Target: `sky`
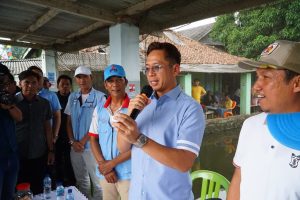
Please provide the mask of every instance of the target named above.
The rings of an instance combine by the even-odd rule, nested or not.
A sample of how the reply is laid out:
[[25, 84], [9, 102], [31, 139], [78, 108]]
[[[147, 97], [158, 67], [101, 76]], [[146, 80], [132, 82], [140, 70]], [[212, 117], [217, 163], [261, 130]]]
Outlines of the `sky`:
[[213, 18], [209, 18], [202, 20], [197, 21], [190, 23], [178, 26], [170, 28], [171, 30], [175, 31], [179, 31], [188, 29], [204, 25], [209, 24], [215, 22], [216, 18], [217, 17], [211, 17]]

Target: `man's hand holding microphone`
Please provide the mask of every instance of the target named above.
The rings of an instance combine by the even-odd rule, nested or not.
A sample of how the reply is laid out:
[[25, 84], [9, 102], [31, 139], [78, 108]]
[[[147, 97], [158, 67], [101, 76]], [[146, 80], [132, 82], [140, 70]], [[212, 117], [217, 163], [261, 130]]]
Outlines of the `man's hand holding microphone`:
[[135, 120], [138, 115], [151, 101], [149, 98], [153, 92], [152, 88], [148, 85], [142, 89], [142, 90], [141, 94], [137, 95], [135, 98], [131, 99], [129, 105], [128, 109], [128, 113], [130, 113], [130, 115], [119, 113], [114, 116], [114, 120], [116, 120], [116, 122], [112, 123], [113, 127], [116, 128], [119, 135], [122, 139], [127, 141], [128, 143], [132, 144], [136, 142], [141, 133], [139, 131], [136, 123]]

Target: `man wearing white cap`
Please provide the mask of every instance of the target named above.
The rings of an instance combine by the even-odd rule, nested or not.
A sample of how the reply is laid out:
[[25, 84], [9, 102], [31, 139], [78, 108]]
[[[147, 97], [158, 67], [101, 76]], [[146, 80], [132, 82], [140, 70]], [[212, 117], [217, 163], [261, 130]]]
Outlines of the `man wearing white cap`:
[[245, 200], [263, 200], [286, 199], [295, 200], [300, 198], [300, 103], [300, 43], [281, 40], [275, 42], [267, 47], [262, 53], [258, 62], [254, 61], [246, 61], [239, 63], [239, 67], [244, 68], [256, 68], [257, 79], [253, 87], [254, 92], [259, 100], [260, 107], [264, 112], [255, 116], [248, 118], [244, 123], [241, 131], [237, 149], [233, 162], [236, 168], [230, 186], [227, 200], [234, 200], [238, 199]]
[[[67, 131], [70, 142], [71, 148], [71, 160], [74, 172], [79, 190], [90, 199], [102, 199], [102, 192], [95, 173], [95, 169], [97, 165], [90, 149], [89, 137], [88, 133], [92, 118], [93, 112], [97, 104], [103, 104], [105, 100], [104, 93], [96, 90], [92, 87], [92, 78], [91, 71], [88, 67], [80, 66], [75, 71], [75, 75], [74, 75], [76, 82], [79, 86], [79, 91], [71, 93], [66, 107], [65, 112], [68, 115], [67, 120]], [[92, 186], [95, 188], [92, 191], [91, 187], [90, 180], [92, 180]], [[91, 191], [93, 192], [91, 195]]]

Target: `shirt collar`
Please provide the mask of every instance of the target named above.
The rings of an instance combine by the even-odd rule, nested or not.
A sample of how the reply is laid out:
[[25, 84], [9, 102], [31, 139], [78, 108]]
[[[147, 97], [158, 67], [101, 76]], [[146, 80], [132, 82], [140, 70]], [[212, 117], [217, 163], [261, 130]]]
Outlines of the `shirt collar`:
[[[24, 100], [27, 101], [23, 95], [22, 92], [20, 92], [15, 95], [15, 96], [17, 100], [17, 102], [20, 102]], [[33, 101], [38, 101], [42, 98], [41, 97], [37, 95], [36, 94], [32, 100]]]
[[[76, 97], [79, 98], [82, 94], [80, 88], [77, 93], [76, 91]], [[94, 92], [95, 94], [95, 88], [94, 90], [93, 86], [88, 94], [89, 95], [93, 94]]]
[[[177, 86], [165, 94], [161, 97], [160, 98], [164, 97], [165, 96], [170, 98], [176, 100], [178, 96], [179, 96], [182, 91], [181, 87], [178, 85]], [[156, 93], [155, 92], [151, 95], [151, 99], [155, 98], [157, 99]]]
[[[130, 99], [129, 98], [126, 92], [122, 105], [122, 108], [128, 108]], [[104, 108], [106, 108], [110, 105], [112, 97], [111, 99], [111, 96], [109, 96], [106, 101], [104, 105]]]

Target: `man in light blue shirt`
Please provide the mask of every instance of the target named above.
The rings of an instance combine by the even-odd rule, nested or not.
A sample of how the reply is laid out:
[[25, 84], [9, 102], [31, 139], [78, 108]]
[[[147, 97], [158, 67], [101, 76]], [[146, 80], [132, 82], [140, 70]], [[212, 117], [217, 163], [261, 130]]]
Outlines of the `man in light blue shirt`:
[[176, 77], [180, 72], [180, 65], [181, 57], [180, 53], [176, 47], [169, 43], [164, 43], [154, 42], [149, 45], [147, 52], [147, 57], [145, 71], [148, 81], [154, 92], [149, 99], [143, 95], [139, 95], [130, 101], [129, 110], [128, 114], [135, 108], [143, 111], [138, 116], [135, 121], [128, 116], [120, 113], [115, 116], [117, 122], [112, 124], [118, 131], [118, 147], [121, 153], [132, 149], [132, 176], [129, 195], [129, 199], [134, 200], [154, 200], [158, 199], [169, 200], [193, 200], [192, 185], [189, 172], [199, 152], [205, 126], [204, 114], [200, 104], [184, 93], [177, 84]]
[[[101, 190], [95, 171], [97, 165], [95, 160], [90, 149], [89, 137], [88, 133], [92, 118], [93, 113], [95, 108], [97, 104], [103, 104], [105, 100], [104, 93], [103, 93], [92, 88], [92, 81], [91, 70], [84, 66], [79, 66], [75, 71], [75, 79], [80, 88], [79, 92], [74, 92], [70, 94], [64, 113], [68, 115], [67, 120], [67, 130], [68, 136], [70, 140], [71, 150], [70, 156], [74, 172], [79, 190], [90, 199], [102, 199], [102, 195]], [[91, 189], [90, 179], [93, 182], [92, 186], [95, 188]], [[93, 191], [93, 194], [90, 192]]]

